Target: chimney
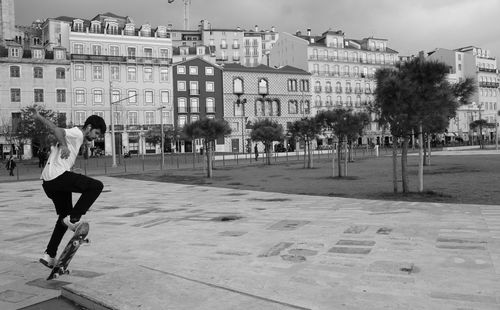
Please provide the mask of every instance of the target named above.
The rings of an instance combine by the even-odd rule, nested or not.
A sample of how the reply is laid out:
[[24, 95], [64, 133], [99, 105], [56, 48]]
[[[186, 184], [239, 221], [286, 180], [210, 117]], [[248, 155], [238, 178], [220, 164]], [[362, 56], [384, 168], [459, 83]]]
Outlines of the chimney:
[[301, 31], [299, 30], [297, 30], [296, 34], [297, 36], [301, 36]]
[[276, 32], [276, 30], [275, 26], [272, 26], [271, 28], [271, 32]]
[[254, 27], [255, 32], [258, 32], [259, 30], [258, 25], [255, 25], [255, 29]]
[[167, 31], [172, 31], [173, 25], [172, 23], [168, 23], [167, 26]]
[[311, 36], [311, 28], [307, 28], [307, 35], [310, 36]]
[[240, 25], [239, 27], [238, 25], [237, 30], [240, 31], [241, 29]]

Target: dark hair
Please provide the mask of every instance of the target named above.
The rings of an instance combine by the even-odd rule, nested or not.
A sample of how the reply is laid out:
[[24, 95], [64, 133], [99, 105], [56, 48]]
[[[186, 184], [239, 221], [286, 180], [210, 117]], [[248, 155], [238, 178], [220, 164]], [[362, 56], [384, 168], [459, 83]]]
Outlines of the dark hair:
[[88, 117], [85, 122], [83, 128], [87, 127], [87, 125], [91, 125], [92, 129], [99, 129], [101, 130], [101, 134], [104, 134], [106, 131], [106, 124], [103, 118], [99, 116], [95, 115], [92, 115]]

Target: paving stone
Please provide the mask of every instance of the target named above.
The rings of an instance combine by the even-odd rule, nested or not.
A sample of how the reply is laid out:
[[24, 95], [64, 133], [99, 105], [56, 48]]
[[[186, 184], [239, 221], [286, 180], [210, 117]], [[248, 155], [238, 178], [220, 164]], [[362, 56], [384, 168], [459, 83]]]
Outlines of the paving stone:
[[307, 224], [311, 222], [307, 221], [295, 220], [283, 220], [274, 224], [270, 227], [267, 229], [272, 230], [294, 230]]
[[366, 231], [369, 227], [370, 226], [352, 226], [350, 227], [343, 232], [346, 234], [359, 234]]
[[280, 242], [269, 249], [265, 252], [259, 255], [259, 257], [267, 257], [276, 256], [280, 254], [283, 250], [293, 245], [293, 243], [287, 242]]
[[11, 303], [18, 303], [26, 300], [35, 296], [37, 295], [13, 290], [6, 290], [1, 292], [0, 293], [0, 300], [3, 301]]
[[375, 241], [359, 240], [340, 240], [335, 244], [338, 245], [345, 245], [362, 246], [374, 246], [376, 242]]
[[333, 247], [328, 251], [332, 253], [349, 254], [368, 254], [371, 252], [371, 248], [359, 248], [341, 247]]

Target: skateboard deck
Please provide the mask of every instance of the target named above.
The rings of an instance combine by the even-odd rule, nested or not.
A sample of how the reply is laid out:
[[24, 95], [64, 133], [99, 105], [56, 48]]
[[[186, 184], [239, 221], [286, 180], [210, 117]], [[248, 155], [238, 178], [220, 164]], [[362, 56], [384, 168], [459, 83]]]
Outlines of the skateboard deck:
[[46, 280], [50, 280], [64, 274], [69, 274], [68, 266], [78, 249], [82, 243], [89, 243], [89, 241], [86, 237], [89, 231], [89, 222], [82, 222], [77, 228], [73, 236], [69, 241], [63, 251], [59, 257], [50, 274]]

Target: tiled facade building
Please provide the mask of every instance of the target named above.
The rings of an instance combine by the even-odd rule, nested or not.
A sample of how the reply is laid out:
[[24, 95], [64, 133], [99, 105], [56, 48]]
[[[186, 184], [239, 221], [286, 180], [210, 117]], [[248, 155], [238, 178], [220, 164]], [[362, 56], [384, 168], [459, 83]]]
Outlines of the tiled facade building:
[[[289, 124], [304, 117], [311, 116], [310, 73], [304, 70], [288, 66], [277, 69], [262, 65], [255, 67], [247, 67], [237, 64], [226, 64], [223, 68], [224, 119], [229, 123], [232, 129], [231, 135], [226, 137], [224, 148], [220, 148], [216, 151], [237, 152], [249, 153], [252, 149], [252, 142], [250, 138], [251, 125], [261, 119], [268, 118], [282, 125], [286, 133]], [[285, 145], [290, 144], [293, 149], [297, 146], [295, 141], [280, 141]], [[264, 147], [260, 144], [259, 148]]]

